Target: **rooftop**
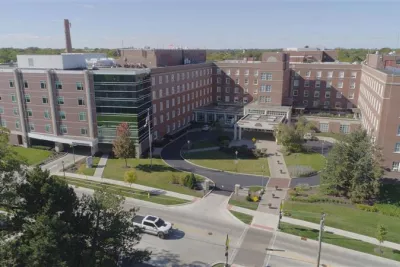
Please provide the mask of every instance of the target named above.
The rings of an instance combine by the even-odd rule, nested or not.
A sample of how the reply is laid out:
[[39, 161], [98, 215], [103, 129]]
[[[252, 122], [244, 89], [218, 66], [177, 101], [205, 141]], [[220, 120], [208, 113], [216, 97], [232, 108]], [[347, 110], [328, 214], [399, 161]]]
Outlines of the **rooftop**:
[[400, 76], [400, 68], [391, 67], [387, 66], [385, 69], [381, 69], [379, 70], [387, 74], [395, 76]]
[[291, 110], [293, 108], [290, 106], [281, 106], [275, 105], [277, 106], [271, 105], [261, 104], [256, 101], [254, 101], [244, 106], [247, 108], [254, 109], [258, 109], [276, 111], [282, 111], [286, 112]]
[[274, 130], [275, 126], [282, 122], [285, 118], [285, 116], [273, 115], [262, 115], [248, 114], [237, 122], [238, 125], [243, 128], [245, 128], [267, 130], [271, 131]]
[[232, 113], [243, 114], [243, 106], [235, 105], [218, 105], [213, 104], [209, 105], [201, 107], [194, 109], [197, 111], [203, 111], [217, 112], [226, 113], [224, 112]]

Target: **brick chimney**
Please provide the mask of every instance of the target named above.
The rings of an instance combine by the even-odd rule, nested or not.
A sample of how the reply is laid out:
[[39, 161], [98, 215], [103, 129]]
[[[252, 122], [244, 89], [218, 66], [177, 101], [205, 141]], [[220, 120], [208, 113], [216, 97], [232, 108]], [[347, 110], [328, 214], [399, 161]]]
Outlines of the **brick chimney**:
[[66, 44], [66, 53], [72, 53], [72, 45], [71, 40], [70, 29], [71, 25], [68, 19], [64, 19], [65, 38]]

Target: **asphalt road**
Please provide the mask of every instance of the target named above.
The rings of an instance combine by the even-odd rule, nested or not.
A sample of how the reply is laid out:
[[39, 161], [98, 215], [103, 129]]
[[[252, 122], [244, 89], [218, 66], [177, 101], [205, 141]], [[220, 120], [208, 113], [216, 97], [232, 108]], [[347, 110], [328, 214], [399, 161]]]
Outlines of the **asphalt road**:
[[244, 186], [259, 185], [265, 184], [264, 185], [268, 182], [268, 178], [257, 176], [241, 174], [237, 174], [211, 170], [193, 165], [183, 160], [180, 154], [180, 150], [187, 142], [187, 140], [192, 140], [190, 141], [209, 139], [215, 138], [215, 133], [209, 132], [192, 132], [187, 136], [183, 136], [177, 140], [169, 144], [162, 150], [161, 155], [164, 161], [171, 166], [177, 169], [201, 175], [207, 177], [215, 182], [216, 185], [219, 189], [227, 191], [233, 191], [235, 184], [239, 184], [243, 187]]
[[[139, 214], [143, 215], [150, 214], [158, 216], [173, 223], [175, 229], [170, 237], [164, 240], [157, 237], [145, 234], [137, 248], [149, 249], [153, 252], [150, 264], [155, 266], [176, 267], [205, 267], [216, 262], [224, 262], [225, 246], [226, 235], [229, 234], [230, 241], [229, 256], [229, 262], [247, 267], [316, 266], [317, 242], [311, 240], [303, 241], [298, 237], [278, 232], [276, 235], [270, 232], [248, 227], [234, 218], [226, 209], [226, 202], [228, 198], [221, 195], [211, 194], [206, 198], [192, 204], [173, 207], [167, 207], [142, 201], [127, 199], [125, 203], [125, 208], [140, 207]], [[345, 266], [366, 267], [390, 267], [400, 266], [400, 263], [338, 247], [326, 244], [322, 244], [322, 258], [321, 263], [331, 267]], [[82, 193], [91, 194], [91, 190], [76, 188], [78, 195]]]

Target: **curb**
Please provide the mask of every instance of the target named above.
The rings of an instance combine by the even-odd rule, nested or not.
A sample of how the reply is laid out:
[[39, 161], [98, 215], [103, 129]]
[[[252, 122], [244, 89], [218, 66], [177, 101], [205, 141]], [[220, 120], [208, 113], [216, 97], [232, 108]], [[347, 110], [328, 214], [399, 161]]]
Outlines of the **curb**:
[[[231, 216], [236, 220], [242, 224], [248, 227], [251, 227], [251, 223], [249, 224], [247, 224], [242, 221], [232, 214], [230, 208], [229, 210], [229, 206], [233, 206], [229, 204], [229, 201], [234, 193], [235, 192], [232, 192], [226, 204], [226, 209], [230, 215]], [[253, 217], [252, 222], [254, 218], [254, 217], [255, 216], [249, 215]]]
[[211, 168], [202, 166], [194, 163], [189, 160], [185, 159], [182, 155], [182, 148], [180, 151], [180, 155], [183, 160], [188, 163], [197, 167], [203, 168], [206, 169], [220, 172], [225, 173], [237, 174], [244, 175], [252, 176], [261, 177], [265, 178], [270, 179], [270, 176], [266, 176], [255, 174], [250, 174], [238, 172], [226, 171], [218, 169]]

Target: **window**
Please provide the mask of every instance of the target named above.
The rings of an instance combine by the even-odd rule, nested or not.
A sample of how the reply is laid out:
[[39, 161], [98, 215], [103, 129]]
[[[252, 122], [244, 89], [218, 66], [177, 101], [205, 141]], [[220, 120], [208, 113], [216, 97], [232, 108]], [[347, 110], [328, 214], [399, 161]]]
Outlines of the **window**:
[[329, 124], [327, 123], [320, 123], [319, 126], [319, 131], [322, 132], [329, 132]]
[[167, 125], [167, 129], [166, 132], [169, 133], [170, 131], [170, 125]]
[[321, 71], [317, 71], [316, 74], [316, 78], [318, 78], [318, 79], [322, 77], [322, 72]]
[[239, 98], [238, 97], [234, 97], [234, 103], [238, 103], [239, 102]]
[[341, 103], [339, 102], [335, 102], [335, 108], [341, 108]]
[[248, 98], [246, 97], [243, 98], [243, 102], [244, 104], [248, 103]]
[[301, 72], [300, 71], [296, 71], [295, 73], [295, 77], [299, 77]]
[[230, 69], [227, 69], [226, 72], [227, 75], [230, 75], [231, 73]]
[[81, 135], [86, 136], [88, 135], [88, 129], [86, 128], [81, 128], [80, 131]]
[[49, 110], [45, 110], [44, 113], [44, 118], [46, 119], [50, 119], [50, 114]]
[[229, 102], [230, 101], [230, 97], [229, 96], [225, 96], [225, 102]]
[[78, 98], [78, 105], [80, 106], [84, 106], [85, 105], [85, 101], [84, 98]]
[[400, 143], [396, 143], [395, 146], [394, 152], [400, 152]]
[[263, 81], [268, 80], [272, 80], [272, 73], [267, 73], [263, 72], [262, 74], [261, 72], [261, 80], [265, 80]]
[[254, 85], [258, 85], [258, 80], [256, 78], [253, 82]]
[[247, 76], [249, 75], [249, 69], [247, 69], [244, 71], [244, 75]]
[[342, 92], [337, 92], [336, 94], [336, 98], [339, 98], [337, 99], [342, 98]]
[[315, 81], [315, 88], [320, 88], [321, 82], [322, 81], [317, 81], [319, 80]]
[[79, 121], [86, 121], [86, 112], [80, 112], [79, 115]]
[[63, 105], [64, 103], [64, 97], [60, 96], [58, 97], [57, 98], [57, 102], [59, 105]]
[[[217, 102], [221, 102], [221, 96], [217, 96]], [[189, 109], [188, 108], [188, 110], [189, 110]]]
[[28, 81], [26, 80], [24, 80], [24, 88], [27, 88], [25, 89], [29, 88]]
[[4, 108], [2, 107], [0, 107], [0, 114], [3, 114], [4, 112]]
[[67, 126], [65, 125], [60, 125], [60, 130], [61, 134], [67, 134], [68, 132]]
[[331, 94], [331, 93], [332, 92], [328, 91], [326, 92], [325, 93], [325, 98], [330, 98]]
[[254, 76], [258, 76], [258, 70], [254, 70]]
[[155, 77], [152, 77], [152, 85], [154, 86], [156, 84], [156, 80]]
[[170, 115], [168, 111], [166, 114], [166, 119], [167, 121], [170, 120]]
[[163, 91], [161, 88], [159, 91], [159, 98], [162, 98], [163, 96]]
[[293, 90], [293, 96], [298, 96], [298, 90]]
[[344, 133], [345, 134], [349, 133], [349, 127], [350, 129], [349, 125], [340, 125], [340, 133]]
[[309, 87], [310, 85], [310, 81], [309, 80], [305, 80], [304, 83], [304, 87]]
[[246, 93], [248, 93], [248, 88], [246, 86], [244, 89], [245, 94]]
[[46, 81], [40, 81], [40, 88], [42, 89], [46, 89], [47, 87]]
[[166, 100], [166, 107], [168, 110], [169, 106], [169, 100]]
[[[217, 83], [220, 84], [221, 84], [221, 78], [218, 77], [217, 79]], [[188, 89], [189, 89], [189, 88], [188, 87]]]
[[314, 100], [313, 103], [313, 107], [319, 107], [319, 100]]
[[330, 101], [324, 101], [324, 108], [329, 108], [330, 104]]
[[350, 99], [354, 99], [354, 93], [349, 93], [348, 98]]
[[35, 127], [33, 123], [29, 123], [29, 130], [31, 131], [35, 131]]
[[398, 162], [393, 162], [392, 165], [392, 171], [398, 171], [396, 172], [400, 171], [400, 163]]
[[221, 91], [221, 87], [219, 85], [217, 88], [217, 93], [220, 93]]
[[152, 91], [152, 96], [153, 100], [157, 99], [156, 91]]
[[226, 78], [226, 79], [225, 83], [228, 84], [230, 83], [230, 78]]
[[160, 105], [160, 111], [163, 111], [163, 102], [161, 100]]
[[221, 73], [221, 69], [219, 68], [217, 68], [217, 75], [220, 75]]
[[326, 84], [326, 88], [328, 89], [332, 87], [332, 81], [327, 81]]
[[400, 136], [400, 126], [398, 126], [397, 133], [398, 136]]
[[314, 97], [320, 97], [320, 92], [318, 91], [314, 91]]
[[14, 107], [13, 110], [13, 114], [15, 115], [19, 115], [19, 111], [17, 107]]
[[25, 101], [26, 103], [30, 103], [31, 101], [30, 95], [26, 94], [25, 97]]
[[339, 74], [339, 78], [344, 78], [344, 71], [340, 71]]
[[61, 120], [65, 120], [66, 118], [66, 113], [63, 111], [59, 111], [59, 115]]
[[78, 91], [82, 91], [83, 89], [83, 83], [81, 82], [76, 82], [76, 88]]
[[235, 75], [240, 75], [240, 70], [238, 68], [235, 73]]
[[44, 104], [48, 104], [49, 102], [48, 101], [48, 97], [47, 96], [43, 96], [42, 99], [42, 103]]
[[159, 84], [162, 84], [162, 76], [161, 75], [157, 77], [159, 78], [158, 81], [159, 79]]
[[338, 88], [343, 88], [343, 81], [339, 81], [338, 84]]
[[307, 71], [305, 76], [308, 77], [312, 76], [311, 75], [311, 71]]
[[266, 97], [264, 96], [260, 96], [259, 99], [260, 104], [261, 103], [265, 103], [266, 101]]
[[175, 80], [175, 74], [171, 74], [171, 82], [174, 82]]
[[352, 72], [351, 74], [351, 78], [356, 78], [357, 76], [357, 72]]
[[225, 93], [230, 93], [230, 88], [228, 87], [225, 88]]
[[239, 93], [239, 88], [237, 87], [234, 88], [234, 92], [235, 94]]
[[15, 123], [15, 127], [16, 129], [20, 129], [20, 123], [18, 119]]
[[258, 94], [258, 90], [256, 89], [254, 89], [253, 92], [253, 94]]
[[62, 83], [63, 82], [58, 81], [55, 82], [56, 89], [60, 90], [63, 89], [62, 86], [63, 88]]
[[15, 86], [14, 80], [9, 80], [9, 86], [10, 88], [14, 88]]
[[327, 76], [328, 78], [332, 78], [333, 76], [333, 71], [328, 71]]
[[15, 94], [12, 94], [11, 97], [12, 102], [15, 103], [16, 102], [16, 98]]
[[236, 78], [235, 80], [235, 84], [239, 84], [240, 83], [240, 79]]
[[309, 91], [308, 90], [304, 90], [304, 97], [308, 97], [309, 95]]
[[46, 124], [45, 127], [45, 132], [48, 133], [51, 131], [51, 125], [50, 124]]
[[350, 81], [350, 85], [349, 88], [351, 89], [355, 89], [356, 84], [355, 83], [353, 80], [351, 83]]
[[294, 84], [292, 84], [296, 87], [300, 86], [299, 85], [299, 80], [294, 80]]
[[160, 116], [160, 123], [163, 123], [164, 122], [164, 118], [162, 113]]
[[266, 97], [266, 102], [269, 103], [271, 102], [271, 97]]
[[303, 100], [303, 104], [306, 108], [308, 105], [308, 100]]

